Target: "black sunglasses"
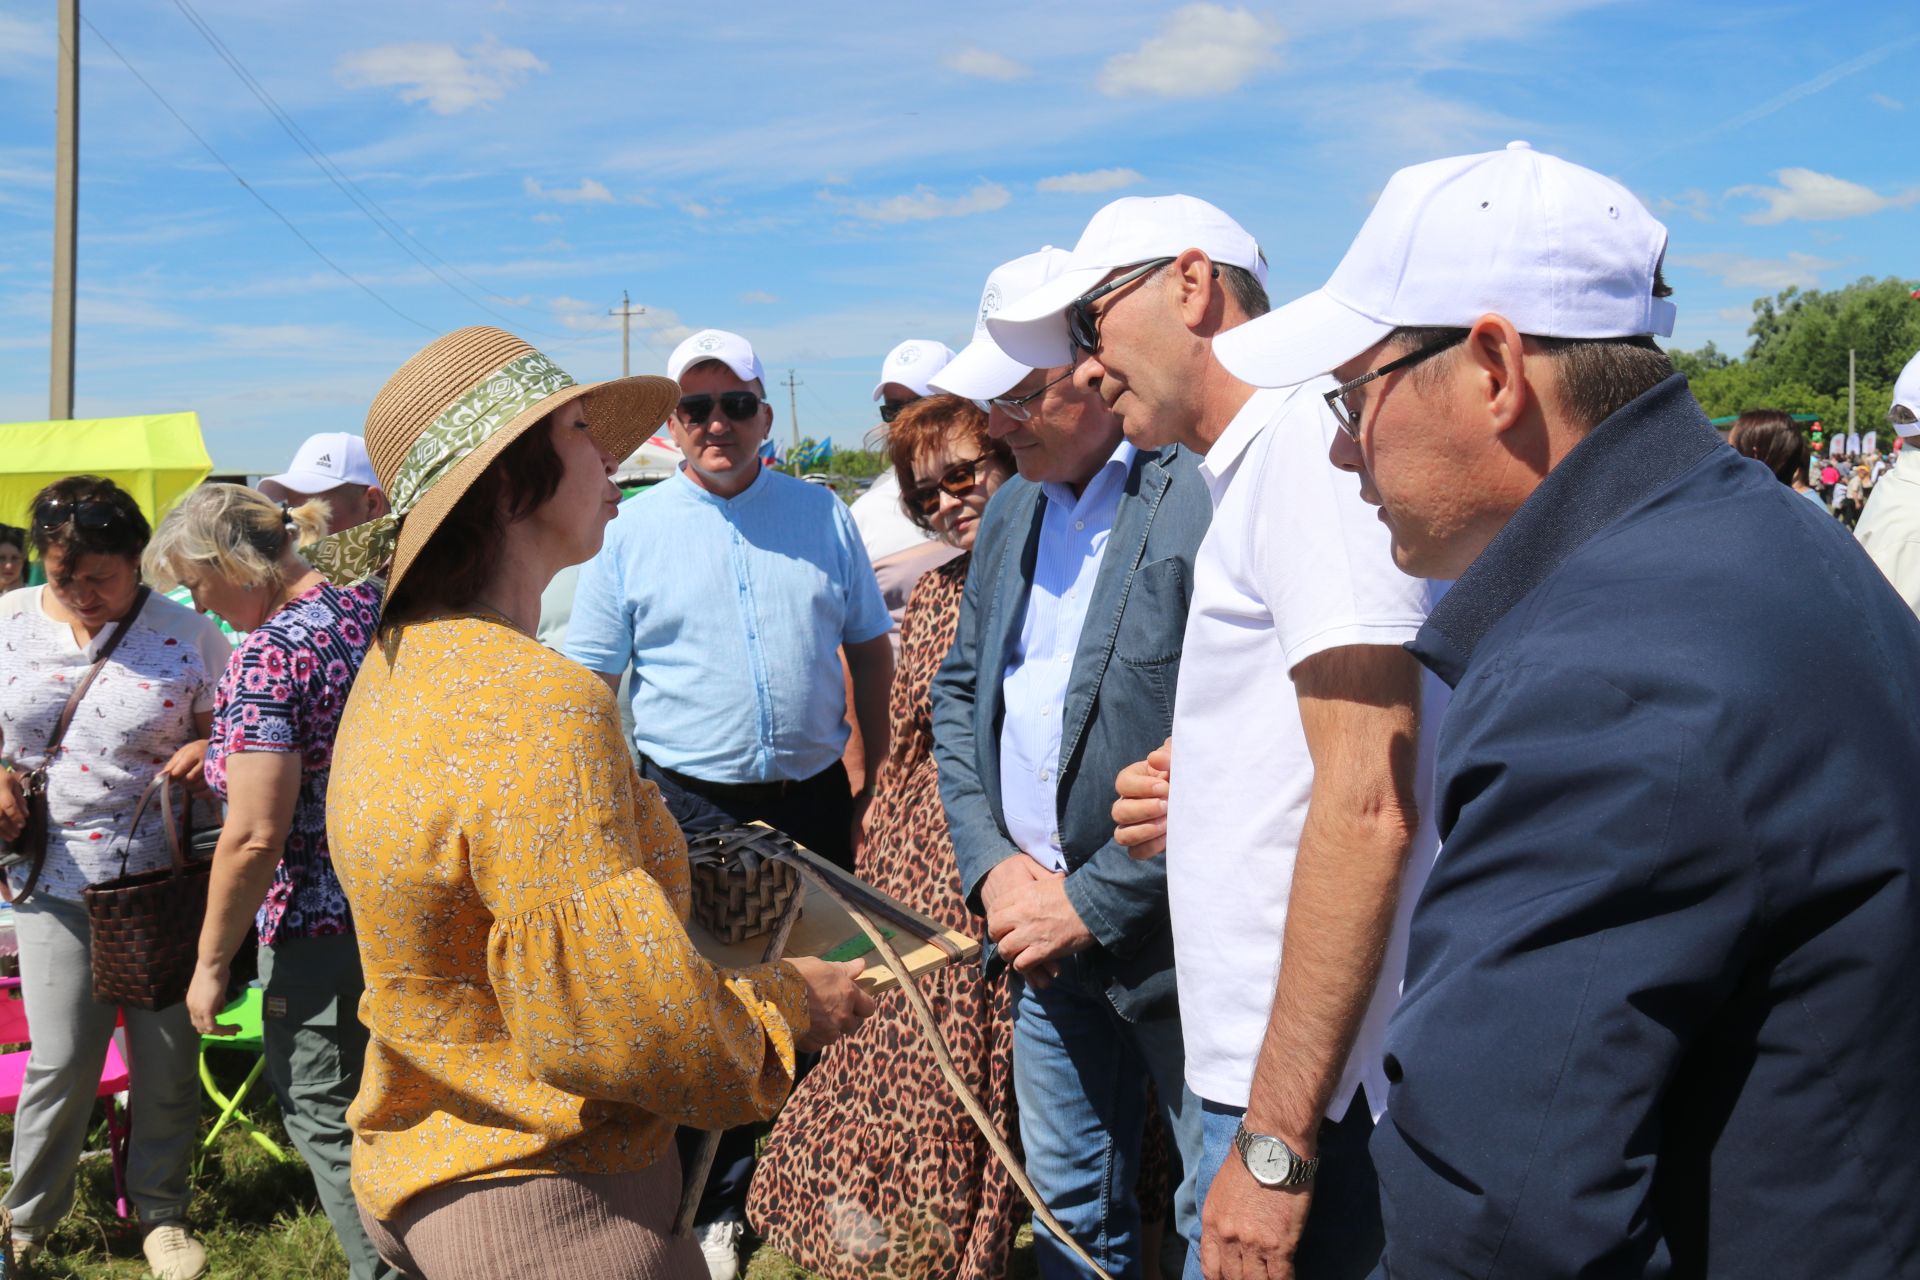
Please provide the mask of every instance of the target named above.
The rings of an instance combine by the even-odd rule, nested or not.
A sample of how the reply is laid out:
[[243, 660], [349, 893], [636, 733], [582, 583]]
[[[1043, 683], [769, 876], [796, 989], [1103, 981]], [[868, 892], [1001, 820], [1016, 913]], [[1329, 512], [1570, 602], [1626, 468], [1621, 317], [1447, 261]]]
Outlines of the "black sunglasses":
[[75, 501], [64, 498], [54, 498], [36, 507], [33, 512], [33, 522], [36, 532], [49, 533], [72, 523], [79, 529], [87, 531], [100, 531], [112, 528], [124, 523], [125, 517], [118, 507], [109, 502], [96, 499], [83, 499]]
[[962, 497], [977, 484], [983, 464], [988, 460], [985, 454], [971, 459], [954, 464], [933, 482], [916, 487], [905, 494], [904, 499], [909, 507], [924, 517], [930, 517], [938, 511], [942, 493]]
[[1175, 260], [1171, 256], [1153, 259], [1137, 265], [1113, 280], [1077, 298], [1068, 306], [1066, 314], [1069, 338], [1074, 350], [1091, 354], [1097, 350], [1100, 340], [1099, 321], [1091, 309], [1091, 304]]
[[717, 402], [721, 412], [732, 422], [743, 423], [751, 420], [765, 401], [754, 393], [743, 391], [726, 391], [717, 396], [710, 394], [698, 394], [683, 396], [678, 403], [678, 415], [683, 423], [690, 425], [704, 424], [711, 418]]
[[1324, 399], [1333, 411], [1342, 430], [1357, 443], [1360, 436], [1360, 414], [1348, 400], [1349, 394], [1364, 385], [1393, 372], [1413, 366], [1464, 342], [1470, 331], [1464, 331], [1397, 358], [1324, 393]]
[[892, 423], [903, 410], [916, 401], [887, 399], [882, 402], [879, 413], [882, 421], [886, 423]]

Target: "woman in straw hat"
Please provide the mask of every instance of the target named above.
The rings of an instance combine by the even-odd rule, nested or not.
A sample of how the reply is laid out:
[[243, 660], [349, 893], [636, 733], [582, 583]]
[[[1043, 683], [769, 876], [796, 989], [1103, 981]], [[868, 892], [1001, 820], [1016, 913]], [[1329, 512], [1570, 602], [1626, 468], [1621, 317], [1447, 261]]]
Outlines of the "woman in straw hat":
[[559, 569], [592, 557], [619, 502], [610, 472], [662, 422], [679, 395], [673, 381], [643, 376], [583, 387], [522, 341], [495, 328], [468, 328], [443, 337], [406, 362], [379, 393], [367, 419], [366, 444], [394, 514], [315, 544], [313, 562], [341, 582], [385, 572], [389, 588], [378, 638], [353, 688], [336, 745], [327, 816], [335, 867], [356, 915], [367, 989], [360, 1012], [371, 1033], [363, 1085], [352, 1109], [353, 1183], [368, 1230], [385, 1259], [422, 1277], [705, 1277], [693, 1240], [668, 1235], [681, 1187], [672, 1134], [678, 1124], [717, 1129], [771, 1116], [792, 1086], [795, 1049], [817, 1049], [855, 1026], [873, 1007], [852, 980], [861, 966], [804, 959], [718, 971], [693, 948], [684, 927], [690, 892], [684, 842], [653, 788], [635, 775], [606, 684], [533, 640], [541, 591]]

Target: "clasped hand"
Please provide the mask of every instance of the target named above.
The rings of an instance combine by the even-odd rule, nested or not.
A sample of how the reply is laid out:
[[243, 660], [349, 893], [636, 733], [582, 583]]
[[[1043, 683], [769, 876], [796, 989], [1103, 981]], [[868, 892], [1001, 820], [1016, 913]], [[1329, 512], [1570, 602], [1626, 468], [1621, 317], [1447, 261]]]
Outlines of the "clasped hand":
[[987, 915], [988, 931], [1002, 958], [1034, 986], [1044, 988], [1059, 971], [1059, 961], [1092, 945], [1094, 940], [1065, 893], [1065, 873], [1050, 871], [1024, 852], [998, 863], [981, 884], [981, 899]]
[[1170, 793], [1171, 743], [1170, 737], [1143, 760], [1128, 766], [1115, 779], [1117, 798], [1111, 810], [1115, 826], [1115, 840], [1135, 858], [1144, 860], [1164, 853], [1166, 848], [1168, 797]]

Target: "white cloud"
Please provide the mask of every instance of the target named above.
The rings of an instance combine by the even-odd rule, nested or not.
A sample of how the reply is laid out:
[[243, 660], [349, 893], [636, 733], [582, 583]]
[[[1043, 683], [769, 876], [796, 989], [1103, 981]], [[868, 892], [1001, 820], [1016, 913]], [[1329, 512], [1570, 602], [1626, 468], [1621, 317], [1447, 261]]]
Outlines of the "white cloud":
[[1837, 220], [1868, 215], [1920, 201], [1920, 188], [1911, 189], [1897, 196], [1885, 196], [1861, 184], [1802, 168], [1789, 168], [1774, 172], [1781, 186], [1745, 185], [1729, 189], [1728, 196], [1747, 196], [1766, 201], [1767, 208], [1745, 215], [1743, 221], [1758, 225], [1771, 225], [1790, 220], [1805, 221]]
[[1700, 271], [1718, 277], [1723, 286], [1731, 288], [1757, 288], [1768, 291], [1776, 291], [1791, 286], [1806, 288], [1817, 287], [1821, 273], [1839, 266], [1838, 262], [1798, 252], [1789, 253], [1784, 260], [1763, 258], [1727, 252], [1712, 252], [1703, 254], [1674, 256], [1668, 260], [1674, 265]]
[[1000, 184], [983, 180], [965, 194], [957, 197], [940, 197], [930, 187], [920, 186], [911, 194], [900, 195], [876, 202], [860, 201], [852, 204], [852, 213], [865, 220], [884, 223], [896, 223], [966, 216], [998, 210], [1010, 203], [1010, 193]]
[[570, 188], [546, 188], [536, 179], [529, 176], [523, 178], [523, 190], [530, 197], [562, 203], [612, 203], [614, 198], [606, 186], [591, 177], [583, 178], [578, 187]]
[[1693, 188], [1685, 191], [1676, 197], [1660, 197], [1654, 204], [1661, 213], [1683, 213], [1701, 222], [1710, 222], [1714, 220], [1712, 214], [1713, 200], [1704, 190]]
[[1106, 63], [1097, 80], [1099, 91], [1110, 96], [1142, 95], [1169, 98], [1217, 97], [1237, 90], [1253, 76], [1278, 64], [1277, 48], [1286, 37], [1277, 24], [1244, 8], [1231, 9], [1213, 3], [1194, 3], [1173, 11], [1159, 32], [1135, 50], [1114, 56]]
[[1036, 185], [1039, 191], [1061, 193], [1098, 193], [1136, 185], [1145, 181], [1143, 175], [1131, 168], [1109, 168], [1098, 170], [1058, 175], [1041, 179]]
[[540, 212], [532, 216], [532, 221], [539, 224], [559, 224], [562, 220], [559, 214], [548, 212]]
[[965, 46], [946, 55], [942, 60], [944, 67], [964, 75], [999, 81], [1012, 81], [1027, 78], [1032, 74], [1031, 68], [1003, 54], [971, 46]]
[[[617, 308], [597, 304], [561, 294], [551, 299], [549, 304], [555, 322], [570, 332], [584, 334], [619, 333], [621, 323]], [[676, 344], [693, 332], [674, 310], [635, 304], [629, 322], [634, 341], [641, 348]]]
[[423, 102], [436, 114], [449, 115], [498, 102], [532, 72], [548, 70], [547, 65], [529, 50], [506, 46], [490, 35], [464, 53], [445, 43], [398, 43], [379, 46], [344, 56], [336, 66], [336, 77], [349, 88], [398, 88], [402, 102]]
[[1886, 109], [1896, 111], [1903, 110], [1905, 106], [1904, 102], [1883, 93], [1876, 92], [1870, 95], [1873, 102]]
[[768, 305], [777, 303], [779, 299], [773, 294], [759, 290], [753, 290], [740, 294], [740, 302], [751, 305]]

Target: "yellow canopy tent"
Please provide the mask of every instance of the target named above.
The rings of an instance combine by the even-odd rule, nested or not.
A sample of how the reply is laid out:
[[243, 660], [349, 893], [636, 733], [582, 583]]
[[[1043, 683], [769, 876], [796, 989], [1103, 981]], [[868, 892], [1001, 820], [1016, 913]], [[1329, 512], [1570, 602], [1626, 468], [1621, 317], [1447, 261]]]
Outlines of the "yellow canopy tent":
[[195, 412], [117, 418], [0, 424], [0, 523], [26, 526], [32, 496], [50, 482], [78, 473], [109, 477], [134, 497], [151, 523], [157, 523], [161, 514], [211, 473], [212, 466]]

